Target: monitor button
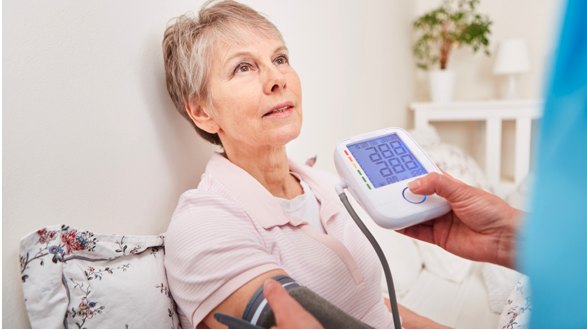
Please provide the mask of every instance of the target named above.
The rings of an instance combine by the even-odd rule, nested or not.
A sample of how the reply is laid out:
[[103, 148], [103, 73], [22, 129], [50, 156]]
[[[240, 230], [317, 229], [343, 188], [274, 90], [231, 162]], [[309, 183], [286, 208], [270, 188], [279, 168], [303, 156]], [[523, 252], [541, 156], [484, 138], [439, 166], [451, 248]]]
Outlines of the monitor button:
[[426, 196], [424, 195], [419, 195], [413, 194], [407, 187], [403, 190], [402, 194], [405, 200], [413, 204], [418, 204], [422, 203], [426, 200]]

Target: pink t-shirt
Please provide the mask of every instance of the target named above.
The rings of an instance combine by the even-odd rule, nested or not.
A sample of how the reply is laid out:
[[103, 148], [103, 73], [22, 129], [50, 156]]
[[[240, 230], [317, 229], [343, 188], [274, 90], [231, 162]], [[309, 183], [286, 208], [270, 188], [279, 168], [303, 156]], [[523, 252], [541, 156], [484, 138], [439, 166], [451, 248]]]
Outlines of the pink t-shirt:
[[393, 319], [385, 304], [380, 290], [381, 270], [380, 263], [372, 247], [349, 215], [337, 196], [334, 187], [339, 180], [336, 176], [289, 161], [290, 171], [297, 173], [311, 188], [320, 204], [320, 217], [327, 234], [322, 234], [300, 219], [285, 213], [277, 200], [257, 181], [245, 171], [216, 152], [210, 159], [198, 188], [185, 192], [181, 197], [166, 234], [166, 256], [165, 263], [170, 289], [177, 304], [182, 326], [186, 328], [196, 326], [218, 305], [239, 288], [254, 278], [270, 270], [283, 269], [289, 276], [354, 317], [376, 328], [393, 328]]

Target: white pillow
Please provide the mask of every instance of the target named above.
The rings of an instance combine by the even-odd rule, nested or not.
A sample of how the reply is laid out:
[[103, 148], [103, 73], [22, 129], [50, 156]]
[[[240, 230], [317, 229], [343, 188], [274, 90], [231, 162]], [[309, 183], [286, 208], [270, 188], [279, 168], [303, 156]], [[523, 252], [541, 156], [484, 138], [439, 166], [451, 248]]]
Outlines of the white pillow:
[[97, 234], [63, 225], [57, 225], [44, 228], [21, 239], [20, 256], [23, 288], [28, 315], [32, 328], [179, 328], [179, 322], [174, 302], [168, 288], [164, 264], [164, 235], [154, 236], [129, 236]]
[[487, 289], [490, 308], [495, 313], [501, 313], [506, 305], [508, 296], [511, 294], [519, 280], [522, 278], [523, 274], [511, 269], [493, 264], [488, 263], [483, 266], [482, 271], [483, 276]]
[[[408, 237], [391, 230], [383, 228], [377, 225], [360, 205], [356, 201], [350, 194], [349, 200], [353, 208], [377, 241], [383, 251], [388, 262], [394, 283], [397, 298], [400, 299], [412, 288], [417, 281], [423, 266], [423, 262], [414, 239]], [[382, 271], [381, 285], [381, 289], [384, 296], [389, 298], [388, 290], [385, 276]]]
[[442, 278], [459, 284], [466, 278], [470, 271], [473, 264], [473, 262], [450, 253], [438, 246], [421, 241], [416, 241], [422, 257], [425, 268], [432, 273]]
[[534, 185], [534, 176], [531, 171], [518, 185], [511, 194], [504, 199], [510, 206], [528, 212], [531, 210], [531, 206], [529, 205], [531, 194], [532, 188]]
[[[391, 230], [385, 229], [380, 227], [379, 231], [384, 231], [380, 237], [376, 237], [388, 261], [394, 283], [397, 299], [403, 298], [413, 287], [416, 283], [422, 270], [423, 265], [423, 261], [416, 245], [416, 240]], [[386, 280], [384, 274], [382, 276], [382, 291], [385, 297], [389, 298]]]
[[442, 142], [433, 126], [429, 126], [425, 129], [421, 130], [410, 130], [409, 133], [422, 148], [434, 163], [441, 169], [445, 171], [455, 178], [469, 185], [480, 188], [486, 191], [493, 193], [493, 188], [490, 183], [485, 174], [475, 160], [462, 149], [455, 145]]

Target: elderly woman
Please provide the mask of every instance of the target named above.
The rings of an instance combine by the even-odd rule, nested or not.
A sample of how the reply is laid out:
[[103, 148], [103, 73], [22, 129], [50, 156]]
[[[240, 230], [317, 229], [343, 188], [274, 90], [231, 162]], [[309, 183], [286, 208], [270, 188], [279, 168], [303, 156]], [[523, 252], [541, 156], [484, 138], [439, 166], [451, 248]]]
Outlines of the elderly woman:
[[299, 136], [302, 123], [302, 100], [300, 79], [290, 64], [287, 48], [280, 33], [272, 23], [251, 8], [233, 1], [207, 2], [196, 17], [180, 16], [166, 29], [163, 44], [167, 89], [178, 111], [193, 124], [198, 134], [205, 139], [222, 147], [225, 152], [213, 154], [197, 189], [190, 190], [182, 194], [167, 231], [165, 264], [171, 290], [178, 307], [183, 328], [205, 325], [212, 328], [224, 327], [213, 318], [215, 311], [241, 317], [248, 301], [265, 280], [280, 275], [289, 276], [354, 317], [376, 328], [392, 328], [393, 321], [380, 290], [381, 270], [376, 254], [338, 199], [334, 187], [338, 180], [337, 176], [300, 165], [287, 158], [285, 145]]

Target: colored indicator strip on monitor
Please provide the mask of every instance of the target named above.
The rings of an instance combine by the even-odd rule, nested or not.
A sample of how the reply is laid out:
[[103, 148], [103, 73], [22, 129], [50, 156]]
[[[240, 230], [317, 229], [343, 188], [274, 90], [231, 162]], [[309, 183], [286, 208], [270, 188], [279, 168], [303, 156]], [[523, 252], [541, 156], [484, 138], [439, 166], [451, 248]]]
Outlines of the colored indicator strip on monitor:
[[371, 188], [369, 184], [367, 184], [367, 186], [369, 189], [370, 191], [371, 189]]
[[347, 156], [349, 155], [347, 151], [345, 149], [344, 151]]

